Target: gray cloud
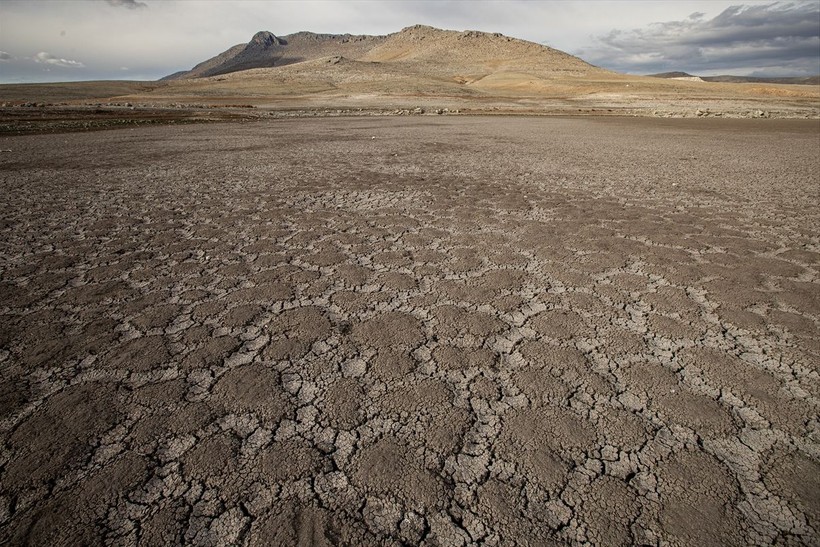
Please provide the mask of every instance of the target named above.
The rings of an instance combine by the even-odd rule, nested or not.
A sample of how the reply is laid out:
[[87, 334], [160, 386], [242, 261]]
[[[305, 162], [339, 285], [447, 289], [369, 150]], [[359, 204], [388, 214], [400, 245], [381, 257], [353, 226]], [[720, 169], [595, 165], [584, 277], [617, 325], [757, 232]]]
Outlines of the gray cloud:
[[147, 4], [136, 0], [106, 0], [109, 5], [116, 7], [123, 7], [129, 9], [140, 9], [147, 8]]
[[10, 54], [4, 51], [0, 51], [0, 61], [8, 61], [13, 59], [14, 57]]
[[763, 5], [738, 5], [729, 7], [712, 19], [706, 19], [703, 13], [693, 13], [686, 19], [652, 24], [642, 29], [616, 30], [597, 38], [596, 46], [579, 51], [582, 57], [595, 64], [615, 70], [636, 73], [647, 73], [678, 70], [701, 74], [722, 72], [745, 73], [768, 71], [780, 74], [790, 72], [796, 75], [820, 74], [820, 2], [778, 3]]
[[36, 63], [52, 65], [67, 68], [83, 68], [84, 64], [78, 61], [59, 58], [47, 52], [39, 52], [33, 57]]

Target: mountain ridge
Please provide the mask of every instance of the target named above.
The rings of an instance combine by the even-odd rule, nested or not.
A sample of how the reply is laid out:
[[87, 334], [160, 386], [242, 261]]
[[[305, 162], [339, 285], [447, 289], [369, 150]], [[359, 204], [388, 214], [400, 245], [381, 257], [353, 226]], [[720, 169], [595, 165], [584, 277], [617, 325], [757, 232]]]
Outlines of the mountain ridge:
[[334, 56], [358, 57], [356, 49], [361, 49], [361, 44], [380, 40], [387, 37], [378, 36], [343, 34], [319, 34], [307, 31], [302, 31], [279, 37], [268, 31], [258, 31], [248, 43], [235, 45], [219, 54], [196, 65], [188, 71], [183, 70], [161, 78], [161, 81], [202, 78], [221, 75], [256, 68], [267, 68], [287, 65], [323, 57]]
[[[257, 32], [248, 44], [238, 44], [186, 71], [179, 71], [160, 80], [187, 80], [221, 75], [250, 69], [280, 67], [327, 57], [343, 57], [351, 60], [378, 63], [426, 64], [434, 72], [449, 74], [467, 69], [466, 79], [486, 75], [488, 71], [512, 69], [576, 71], [580, 73], [603, 70], [565, 52], [536, 43], [495, 33], [472, 30], [458, 31], [440, 29], [424, 25], [412, 25], [397, 32], [386, 35], [321, 34], [305, 31], [278, 37], [268, 31]], [[477, 70], [476, 74], [469, 74], [470, 69]]]
[[666, 78], [624, 74], [597, 67], [557, 49], [494, 32], [445, 30], [416, 24], [389, 35], [320, 34], [302, 31], [279, 37], [268, 31], [256, 32], [248, 43], [238, 44], [195, 65], [192, 69], [171, 74], [164, 81], [132, 82], [127, 85], [98, 82], [44, 86], [0, 86], [0, 103], [80, 103], [97, 107], [107, 104], [137, 105], [165, 109], [194, 108], [195, 115], [207, 117], [220, 108], [241, 108], [242, 117], [255, 110], [254, 116], [315, 114], [432, 112], [437, 113], [559, 113], [577, 115], [645, 115], [659, 117], [820, 117], [820, 86], [709, 82], [682, 72], [666, 74]]
[[698, 78], [705, 82], [732, 83], [783, 84], [800, 85], [820, 85], [820, 75], [803, 77], [764, 77], [742, 76], [728, 75], [706, 76], [698, 76], [680, 71], [673, 71], [646, 75], [650, 77], [666, 79]]

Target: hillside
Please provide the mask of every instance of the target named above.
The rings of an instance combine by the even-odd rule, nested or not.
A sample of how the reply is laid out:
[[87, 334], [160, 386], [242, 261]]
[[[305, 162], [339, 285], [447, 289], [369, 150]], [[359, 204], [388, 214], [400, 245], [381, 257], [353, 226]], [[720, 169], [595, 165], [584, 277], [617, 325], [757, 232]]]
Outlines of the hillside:
[[532, 71], [539, 73], [561, 72], [581, 75], [600, 70], [576, 57], [545, 46], [495, 33], [444, 30], [422, 25], [415, 25], [385, 36], [317, 34], [304, 31], [279, 38], [267, 31], [258, 32], [249, 43], [236, 45], [222, 53], [197, 65], [189, 71], [183, 71], [167, 76], [162, 80], [182, 80], [220, 75], [256, 68], [283, 67], [292, 64], [329, 57], [343, 57], [350, 60], [375, 63], [401, 63], [404, 68], [414, 72], [414, 64], [424, 72], [450, 75], [462, 79], [463, 83], [485, 77], [488, 73]]
[[404, 97], [441, 97], [445, 104], [454, 97], [469, 98], [503, 95], [512, 97], [567, 94], [579, 85], [584, 87], [594, 79], [629, 78], [594, 66], [564, 52], [535, 43], [489, 32], [444, 30], [422, 25], [414, 25], [385, 36], [338, 35], [301, 32], [279, 38], [268, 32], [258, 32], [248, 44], [235, 46], [189, 71], [171, 75], [165, 79], [179, 82], [181, 86], [166, 90], [170, 94], [203, 95], [226, 95], [239, 90], [245, 97], [270, 96], [273, 89], [279, 97], [305, 96], [346, 101], [353, 97], [381, 96]]
[[239, 44], [212, 58], [198, 64], [189, 71], [180, 71], [162, 78], [161, 81], [167, 81], [171, 80], [210, 76], [216, 74], [216, 71], [225, 67], [228, 63], [245, 50], [248, 44]]
[[[131, 105], [135, 108], [188, 110], [195, 119], [221, 116], [215, 109], [242, 108], [233, 114], [245, 117], [355, 113], [402, 113], [411, 111], [477, 113], [632, 115], [667, 117], [820, 117], [820, 87], [816, 85], [788, 85], [758, 82], [754, 85], [704, 80], [681, 72], [653, 77], [626, 75], [599, 68], [569, 54], [535, 43], [490, 32], [443, 30], [417, 24], [385, 36], [300, 32], [279, 37], [267, 31], [257, 32], [248, 43], [236, 45], [186, 71], [177, 72], [157, 82], [127, 83], [88, 82], [26, 86], [0, 86], [0, 102], [15, 107], [31, 103], [55, 104], [67, 108]], [[10, 117], [18, 119], [23, 110], [14, 110]], [[40, 119], [33, 112], [25, 115], [26, 119]]]
[[278, 37], [267, 31], [260, 31], [246, 44], [238, 44], [212, 58], [202, 62], [189, 71], [181, 71], [165, 77], [161, 80], [177, 80], [207, 77], [256, 68], [278, 67], [330, 56], [344, 56], [350, 58], [358, 58], [386, 39], [382, 36], [318, 34], [304, 31], [282, 37]]
[[575, 72], [581, 74], [600, 70], [578, 58], [546, 46], [494, 33], [475, 31], [459, 31], [442, 30], [417, 24], [389, 36], [387, 40], [367, 53], [361, 60], [375, 62], [432, 63], [431, 68], [446, 72], [455, 68], [497, 71], [530, 69], [541, 71]]

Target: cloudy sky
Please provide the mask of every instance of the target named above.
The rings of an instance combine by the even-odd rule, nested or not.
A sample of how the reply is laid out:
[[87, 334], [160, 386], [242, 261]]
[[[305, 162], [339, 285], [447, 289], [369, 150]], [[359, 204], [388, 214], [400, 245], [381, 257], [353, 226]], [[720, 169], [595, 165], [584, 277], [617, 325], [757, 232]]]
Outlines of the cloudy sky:
[[820, 75], [820, 0], [799, 0], [780, 2], [773, 0], [626, 0], [380, 1], [320, 0], [311, 1], [209, 0], [0, 0], [0, 83], [112, 79], [153, 79], [188, 68], [239, 43], [247, 42], [260, 29], [282, 36], [302, 30], [327, 33], [387, 34], [417, 23], [450, 29], [498, 32], [562, 49], [601, 67], [636, 74], [680, 70], [700, 75]]

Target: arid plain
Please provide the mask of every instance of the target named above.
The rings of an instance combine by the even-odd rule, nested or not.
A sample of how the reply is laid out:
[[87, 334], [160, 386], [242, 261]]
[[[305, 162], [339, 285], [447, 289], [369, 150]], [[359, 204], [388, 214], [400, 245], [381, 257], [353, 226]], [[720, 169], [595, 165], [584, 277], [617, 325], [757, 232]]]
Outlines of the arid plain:
[[817, 545], [820, 537], [820, 86], [675, 80], [615, 74], [553, 49], [496, 34], [414, 26], [384, 37], [298, 33], [279, 38], [267, 32], [161, 82], [101, 82], [0, 86], [0, 543], [42, 545]]
[[709, 117], [820, 119], [820, 84], [790, 85], [775, 83], [726, 83], [657, 78], [622, 74], [599, 68], [559, 50], [496, 33], [443, 30], [417, 24], [385, 36], [315, 34], [305, 31], [281, 37], [260, 30], [247, 44], [239, 44], [191, 69], [156, 82], [117, 81], [0, 85], [0, 134], [92, 129], [164, 123], [184, 123], [233, 119], [351, 115], [402, 115], [416, 111], [473, 114], [632, 116], [671, 118]]
[[2, 191], [0, 541], [15, 544], [465, 545], [472, 544], [811, 545], [820, 537], [818, 441], [820, 270], [820, 129], [816, 121], [607, 118], [420, 116], [414, 117], [283, 119], [0, 138]]

